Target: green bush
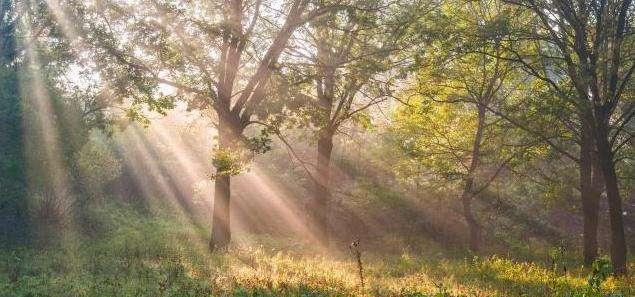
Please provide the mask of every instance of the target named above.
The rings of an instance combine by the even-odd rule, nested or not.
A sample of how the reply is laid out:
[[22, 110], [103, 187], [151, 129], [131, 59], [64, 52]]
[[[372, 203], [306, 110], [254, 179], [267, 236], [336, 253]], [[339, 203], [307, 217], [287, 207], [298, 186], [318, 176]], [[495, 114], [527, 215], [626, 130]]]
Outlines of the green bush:
[[121, 175], [122, 169], [121, 160], [117, 157], [110, 144], [107, 136], [100, 130], [95, 129], [90, 132], [89, 139], [75, 156], [76, 163], [80, 176], [80, 181], [84, 186], [88, 193], [94, 196], [101, 193], [104, 187]]

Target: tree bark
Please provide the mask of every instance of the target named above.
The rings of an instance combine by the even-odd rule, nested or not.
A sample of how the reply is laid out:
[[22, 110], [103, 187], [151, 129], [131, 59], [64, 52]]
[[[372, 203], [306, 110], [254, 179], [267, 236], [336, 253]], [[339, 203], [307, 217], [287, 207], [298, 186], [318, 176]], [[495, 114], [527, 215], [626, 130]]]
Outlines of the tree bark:
[[474, 251], [478, 251], [480, 249], [481, 241], [481, 229], [480, 225], [473, 212], [472, 204], [473, 196], [473, 178], [469, 177], [465, 184], [464, 191], [462, 197], [462, 201], [464, 217], [467, 223], [469, 230], [469, 246], [470, 250]]
[[333, 145], [333, 133], [329, 131], [323, 131], [318, 139], [317, 150], [317, 172], [314, 183], [314, 197], [311, 205], [316, 232], [316, 236], [323, 242], [328, 245], [330, 240], [329, 227], [329, 205], [331, 198], [330, 187], [331, 157]]
[[[212, 231], [209, 246], [210, 251], [221, 250], [227, 248], [231, 240], [230, 208], [231, 186], [231, 176], [228, 172], [223, 173], [221, 168], [217, 168], [217, 175], [215, 179], [215, 184], [212, 217]], [[228, 111], [220, 113], [218, 127], [218, 136], [219, 150], [224, 151], [231, 150], [237, 147], [237, 139], [241, 132], [234, 120], [231, 119], [231, 113]]]
[[599, 213], [599, 203], [598, 178], [599, 176], [598, 167], [594, 166], [597, 157], [594, 153], [593, 141], [588, 127], [582, 129], [581, 134], [580, 157], [579, 165], [580, 175], [580, 188], [583, 216], [583, 255], [585, 264], [591, 264], [597, 258], [598, 252], [598, 244], [597, 237]]
[[216, 178], [215, 183], [215, 187], [212, 222], [212, 232], [209, 247], [211, 251], [225, 249], [231, 240], [230, 223], [230, 176], [221, 176]]
[[627, 275], [626, 257], [627, 251], [624, 230], [622, 212], [622, 205], [615, 168], [613, 161], [613, 153], [608, 138], [608, 130], [605, 125], [597, 128], [595, 138], [598, 154], [598, 158], [599, 164], [602, 170], [609, 207], [609, 211], [611, 234], [611, 258], [614, 270], [614, 274], [619, 275]]
[[329, 204], [331, 199], [330, 186], [331, 157], [333, 145], [333, 138], [335, 131], [335, 120], [333, 117], [333, 105], [335, 93], [335, 68], [328, 43], [323, 40], [317, 46], [317, 61], [316, 61], [318, 77], [316, 78], [317, 108], [318, 122], [316, 123], [320, 128], [318, 136], [316, 175], [314, 178], [314, 187], [312, 200], [310, 204], [312, 216], [312, 222], [315, 226], [314, 231], [316, 236], [324, 245], [328, 246], [330, 241], [329, 226]]
[[463, 214], [469, 229], [470, 238], [469, 241], [469, 248], [473, 251], [478, 251], [480, 248], [482, 238], [481, 227], [474, 213], [472, 206], [472, 202], [475, 194], [474, 183], [475, 175], [479, 165], [482, 139], [485, 125], [485, 114], [486, 110], [484, 106], [479, 103], [478, 105], [478, 119], [477, 128], [472, 149], [472, 157], [465, 181], [463, 192], [461, 198], [463, 209]]

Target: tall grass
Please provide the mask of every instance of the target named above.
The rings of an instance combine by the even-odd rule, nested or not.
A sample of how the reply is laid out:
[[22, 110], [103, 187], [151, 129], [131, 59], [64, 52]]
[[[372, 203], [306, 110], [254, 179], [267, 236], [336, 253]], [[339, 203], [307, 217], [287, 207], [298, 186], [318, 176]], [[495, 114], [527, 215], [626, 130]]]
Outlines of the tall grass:
[[406, 249], [399, 253], [385, 253], [360, 245], [365, 287], [359, 286], [359, 269], [356, 259], [345, 253], [322, 254], [305, 245], [286, 245], [285, 240], [267, 237], [252, 237], [249, 244], [235, 244], [228, 252], [209, 254], [205, 249], [205, 236], [207, 230], [190, 225], [174, 216], [156, 215], [148, 217], [120, 204], [107, 204], [91, 215], [101, 227], [99, 236], [82, 235], [78, 232], [64, 232], [55, 243], [43, 248], [30, 248], [26, 247], [0, 251], [0, 296], [224, 296], [474, 296], [547, 296], [566, 297], [635, 296], [633, 277], [621, 279], [610, 278], [606, 261], [598, 262], [591, 270], [573, 266], [565, 273], [552, 267], [548, 263], [532, 262], [497, 256], [477, 256], [458, 250], [447, 250], [442, 246], [429, 242], [421, 242], [417, 252]]

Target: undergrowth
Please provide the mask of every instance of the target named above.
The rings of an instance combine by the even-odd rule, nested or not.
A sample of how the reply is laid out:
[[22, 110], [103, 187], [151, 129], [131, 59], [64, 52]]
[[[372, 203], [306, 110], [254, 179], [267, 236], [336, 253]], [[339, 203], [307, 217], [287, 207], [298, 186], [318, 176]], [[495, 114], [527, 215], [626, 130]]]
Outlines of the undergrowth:
[[[343, 253], [332, 255], [317, 252], [306, 245], [283, 246], [285, 241], [267, 237], [250, 237], [231, 247], [227, 252], [210, 254], [205, 248], [207, 231], [175, 217], [161, 215], [147, 216], [120, 205], [107, 205], [92, 215], [103, 227], [100, 236], [87, 236], [73, 230], [61, 232], [56, 243], [43, 247], [22, 247], [0, 250], [0, 296], [65, 296], [317, 296], [400, 296], [423, 297], [494, 296], [544, 296], [567, 297], [635, 296], [633, 277], [617, 279], [610, 276], [611, 267], [606, 259], [600, 259], [590, 269], [574, 268], [564, 272], [539, 262], [522, 261], [500, 256], [479, 256], [459, 251], [445, 249], [441, 246], [423, 241], [415, 253], [406, 249], [400, 253], [386, 254], [361, 247], [365, 285], [360, 287], [357, 265], [353, 258]], [[631, 270], [635, 269], [631, 260]]]

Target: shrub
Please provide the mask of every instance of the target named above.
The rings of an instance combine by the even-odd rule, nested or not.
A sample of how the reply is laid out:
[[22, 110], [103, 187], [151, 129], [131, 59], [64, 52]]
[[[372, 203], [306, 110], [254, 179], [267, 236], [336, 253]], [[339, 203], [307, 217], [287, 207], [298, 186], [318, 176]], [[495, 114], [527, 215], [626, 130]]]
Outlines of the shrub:
[[80, 182], [88, 193], [94, 196], [102, 192], [103, 188], [118, 177], [121, 173], [122, 169], [121, 161], [116, 155], [112, 149], [107, 137], [99, 130], [91, 130], [88, 142], [82, 148], [75, 156], [76, 164], [80, 177]]

